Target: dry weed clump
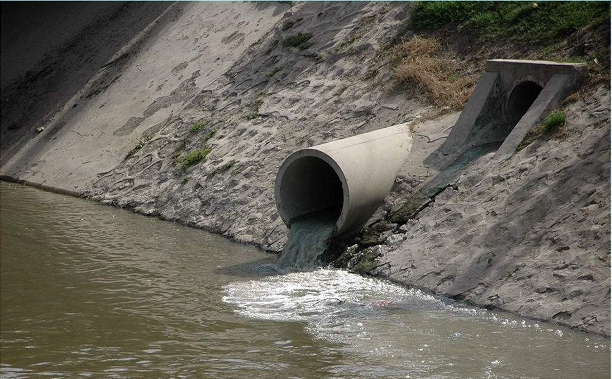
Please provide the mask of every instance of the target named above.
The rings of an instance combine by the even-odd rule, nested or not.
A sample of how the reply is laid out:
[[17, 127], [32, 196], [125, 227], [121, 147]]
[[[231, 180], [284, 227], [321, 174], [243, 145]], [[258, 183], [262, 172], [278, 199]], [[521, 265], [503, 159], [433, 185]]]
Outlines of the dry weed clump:
[[409, 86], [415, 89], [417, 93], [425, 96], [436, 105], [442, 107], [449, 107], [456, 110], [461, 109], [467, 101], [476, 83], [472, 77], [462, 75], [459, 65], [448, 53], [444, 52], [440, 43], [436, 39], [416, 36], [409, 40], [396, 45], [392, 52], [393, 60], [398, 63], [393, 72], [394, 77], [399, 84]]

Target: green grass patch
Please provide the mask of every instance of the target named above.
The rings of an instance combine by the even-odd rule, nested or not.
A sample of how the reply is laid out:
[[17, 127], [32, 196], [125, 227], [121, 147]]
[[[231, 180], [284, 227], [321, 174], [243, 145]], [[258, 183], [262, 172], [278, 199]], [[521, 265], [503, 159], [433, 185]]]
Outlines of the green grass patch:
[[204, 142], [204, 143], [208, 141], [214, 137], [218, 130], [217, 128], [214, 128], [212, 129], [202, 136], [202, 142]]
[[270, 77], [274, 76], [276, 73], [282, 70], [280, 67], [276, 67], [266, 73], [267, 76]]
[[207, 121], [200, 121], [198, 122], [193, 123], [189, 126], [189, 130], [192, 132], [197, 132], [201, 130], [203, 128], [208, 125], [209, 122]]
[[565, 124], [566, 120], [566, 116], [564, 112], [553, 112], [547, 116], [543, 124], [545, 134], [546, 133], [551, 133], [553, 132]]
[[181, 155], [182, 155], [184, 151], [182, 149], [178, 149], [173, 152], [172, 157], [173, 163], [176, 165], [180, 165], [181, 161]]
[[410, 26], [417, 32], [438, 30], [445, 27], [453, 25], [463, 31], [474, 32], [475, 36], [484, 41], [499, 37], [523, 41], [552, 43], [588, 25], [610, 19], [610, 2], [560, 1], [549, 2], [489, 1], [446, 1], [442, 2], [419, 2], [413, 7], [409, 21]]
[[308, 49], [313, 44], [309, 40], [313, 37], [312, 33], [304, 33], [300, 32], [295, 34], [288, 37], [283, 41], [283, 45], [287, 47], [294, 47], [303, 50]]
[[542, 123], [535, 127], [530, 130], [518, 146], [517, 145], [516, 151], [520, 151], [529, 145], [533, 142], [539, 139], [543, 138], [547, 139], [564, 125], [566, 121], [566, 116], [564, 112], [556, 111], [549, 114]]
[[184, 170], [193, 165], [200, 162], [206, 158], [206, 157], [212, 150], [209, 146], [203, 145], [195, 149], [188, 152], [183, 156], [176, 157], [173, 161], [177, 164]]
[[[186, 153], [185, 152], [186, 141], [183, 141], [179, 147], [172, 153], [172, 159], [174, 164], [181, 167], [183, 170], [205, 159], [208, 154], [212, 151], [212, 148], [206, 143], [216, 135], [218, 129], [214, 128], [204, 134], [201, 138], [201, 146]], [[209, 125], [207, 121], [205, 125]]]

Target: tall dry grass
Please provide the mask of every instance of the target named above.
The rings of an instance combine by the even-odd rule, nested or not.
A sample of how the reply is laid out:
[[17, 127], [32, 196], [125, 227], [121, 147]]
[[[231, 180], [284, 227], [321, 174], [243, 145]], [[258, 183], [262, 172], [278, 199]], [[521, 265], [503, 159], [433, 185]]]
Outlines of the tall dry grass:
[[428, 100], [441, 107], [449, 107], [455, 110], [461, 109], [467, 101], [475, 85], [474, 78], [462, 74], [460, 65], [443, 49], [441, 44], [436, 39], [414, 36], [413, 38], [394, 46], [392, 53], [393, 59], [397, 65], [393, 71], [393, 75], [398, 84], [409, 86], [419, 95], [425, 96]]

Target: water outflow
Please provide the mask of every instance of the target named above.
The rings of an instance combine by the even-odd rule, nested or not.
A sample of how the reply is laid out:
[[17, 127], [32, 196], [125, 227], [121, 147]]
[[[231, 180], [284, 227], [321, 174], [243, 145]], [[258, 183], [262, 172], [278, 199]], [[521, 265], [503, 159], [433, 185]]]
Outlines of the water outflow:
[[292, 221], [287, 242], [279, 259], [279, 267], [283, 269], [291, 268], [302, 269], [315, 267], [319, 262], [321, 257], [327, 250], [335, 228], [338, 212], [330, 211], [319, 212], [299, 217]]

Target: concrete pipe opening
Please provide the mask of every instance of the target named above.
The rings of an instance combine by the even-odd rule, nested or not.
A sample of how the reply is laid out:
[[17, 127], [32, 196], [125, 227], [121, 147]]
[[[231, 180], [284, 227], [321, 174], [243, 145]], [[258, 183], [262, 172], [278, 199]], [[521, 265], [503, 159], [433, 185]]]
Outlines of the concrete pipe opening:
[[508, 133], [509, 133], [530, 108], [539, 95], [543, 87], [532, 81], [524, 81], [516, 86], [512, 91], [509, 97], [508, 106], [508, 115], [509, 127]]
[[321, 212], [332, 212], [335, 219], [339, 218], [341, 213], [344, 195], [341, 180], [332, 166], [323, 159], [315, 156], [301, 155], [290, 160], [283, 172], [279, 186], [278, 202], [282, 208], [281, 214], [290, 221], [298, 217]]
[[333, 212], [335, 223], [334, 236], [348, 236], [359, 232], [390, 191], [398, 171], [410, 151], [412, 141], [408, 128], [404, 123], [395, 126], [335, 141], [294, 152], [285, 159], [277, 174], [275, 186], [275, 198], [278, 211], [285, 224], [290, 227], [293, 220], [299, 217], [322, 212]]

